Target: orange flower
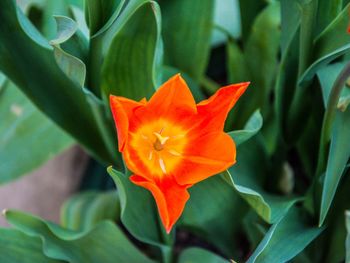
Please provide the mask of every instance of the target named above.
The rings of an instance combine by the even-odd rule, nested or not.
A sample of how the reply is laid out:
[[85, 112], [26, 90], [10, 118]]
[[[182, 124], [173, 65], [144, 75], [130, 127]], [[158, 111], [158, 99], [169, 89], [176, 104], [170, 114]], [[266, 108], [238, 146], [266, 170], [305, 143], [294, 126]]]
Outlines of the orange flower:
[[184, 80], [177, 74], [160, 87], [148, 102], [144, 99], [139, 102], [122, 97], [110, 95], [110, 105], [118, 133], [119, 150], [123, 155], [126, 165], [134, 174], [129, 178], [132, 182], [149, 190], [155, 199], [163, 225], [168, 234], [183, 211], [186, 203], [189, 198], [188, 188], [197, 183], [228, 168], [235, 163], [236, 153], [235, 145], [230, 136], [223, 132], [224, 123], [228, 113], [246, 89], [249, 83], [236, 84], [221, 88], [213, 96], [208, 99], [196, 104], [192, 95]]

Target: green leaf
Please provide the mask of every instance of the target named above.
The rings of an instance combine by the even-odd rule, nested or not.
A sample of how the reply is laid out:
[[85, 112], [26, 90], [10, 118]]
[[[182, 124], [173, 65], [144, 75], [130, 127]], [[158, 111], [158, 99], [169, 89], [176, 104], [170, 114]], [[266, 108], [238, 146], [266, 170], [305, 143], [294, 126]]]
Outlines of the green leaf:
[[126, 238], [121, 230], [113, 223], [109, 221], [103, 221], [90, 230], [82, 232], [78, 232], [65, 229], [59, 226], [28, 214], [16, 211], [5, 211], [5, 217], [9, 223], [24, 233], [29, 236], [42, 238], [43, 242], [43, 251], [46, 256], [54, 259], [58, 259], [74, 263], [79, 263], [84, 262], [88, 263], [99, 262], [141, 262], [150, 263], [154, 262], [145, 256]]
[[223, 174], [224, 178], [241, 196], [255, 211], [262, 219], [269, 223], [274, 223], [279, 221], [288, 211], [291, 206], [301, 199], [297, 197], [290, 197], [274, 195], [265, 191], [262, 186], [264, 178], [268, 172], [266, 163], [268, 163], [266, 153], [262, 147], [258, 140], [251, 140], [237, 148], [237, 163]]
[[[91, 117], [92, 113], [82, 89], [68, 78], [62, 71], [57, 64], [53, 54], [53, 50], [48, 43], [33, 26], [27, 18], [16, 8], [14, 0], [3, 0], [0, 12], [0, 19], [2, 22], [0, 25], [0, 68], [34, 103], [41, 110], [61, 127], [79, 141], [91, 153], [100, 160], [107, 163], [111, 163], [115, 162], [114, 157], [109, 154], [104, 144], [95, 122]], [[30, 70], [27, 69], [30, 63]]]
[[345, 213], [346, 227], [347, 231], [348, 235], [347, 233], [345, 248], [346, 246], [346, 256], [345, 263], [349, 263], [350, 261], [350, 212], [348, 211], [346, 211]]
[[64, 261], [57, 260], [51, 259], [46, 256], [42, 253], [42, 241], [38, 238], [34, 237], [30, 237], [24, 234], [17, 230], [0, 228], [0, 261], [3, 263], [12, 263], [16, 262], [27, 263], [63, 263]]
[[120, 9], [124, 1], [120, 0], [89, 0], [85, 1], [85, 10], [86, 20], [88, 23], [90, 31], [90, 35], [92, 36], [102, 28], [111, 18], [115, 18], [114, 15], [116, 10]]
[[237, 146], [243, 143], [248, 140], [256, 134], [257, 134], [262, 127], [263, 123], [263, 119], [259, 110], [258, 110], [253, 113], [253, 114], [249, 119], [245, 126], [243, 130], [238, 130], [227, 133], [234, 139], [236, 145]]
[[[264, 117], [268, 108], [268, 97], [271, 91], [276, 74], [277, 71], [281, 32], [280, 31], [281, 16], [280, 15], [280, 3], [276, 1], [277, 2], [271, 2], [256, 18], [253, 25], [251, 33], [248, 38], [244, 49], [244, 59], [246, 63], [244, 72], [248, 73], [249, 75], [243, 77], [248, 77], [252, 84], [238, 102], [232, 115], [237, 127], [242, 127], [244, 124], [256, 109], [260, 108]], [[232, 63], [240, 63], [236, 61]]]
[[350, 130], [350, 107], [345, 112], [337, 111], [334, 122], [332, 131], [330, 148], [328, 158], [327, 166], [323, 185], [322, 194], [320, 214], [319, 224], [322, 225], [324, 221], [329, 210], [336, 192], [337, 188], [350, 156], [350, 142], [349, 138]]
[[108, 49], [105, 60], [102, 67], [101, 84], [105, 99], [108, 99], [110, 94], [118, 95], [134, 99], [141, 99], [144, 97], [150, 97], [159, 83], [157, 78], [161, 76], [158, 73], [159, 59], [162, 53], [160, 38], [160, 12], [158, 4], [152, 1], [142, 1], [145, 3], [138, 5], [129, 17], [121, 17], [117, 20], [122, 26], [115, 33], [112, 41]]
[[157, 246], [161, 248], [165, 247], [161, 238], [162, 234], [159, 223], [158, 212], [153, 198], [149, 191], [132, 183], [126, 176], [110, 167], [107, 170], [110, 175], [113, 179], [117, 187], [120, 200], [121, 210], [121, 220], [123, 224], [134, 237], [143, 242]]
[[247, 263], [270, 262], [286, 262], [290, 260], [298, 254], [313, 240], [323, 231], [323, 228], [319, 228], [313, 227], [308, 224], [308, 220], [302, 212], [296, 209], [291, 209], [286, 216], [271, 226], [263, 239], [248, 260]]
[[347, 32], [348, 23], [349, 17], [349, 11], [350, 4], [348, 4], [343, 10], [328, 26], [316, 39], [315, 42], [314, 52], [315, 60], [308, 68], [300, 78], [299, 82], [302, 86], [307, 83], [312, 79], [319, 69], [326, 65], [333, 60], [349, 51], [350, 47], [350, 36]]
[[76, 22], [70, 18], [65, 16], [54, 16], [57, 26], [57, 33], [56, 38], [50, 41], [51, 46], [52, 45], [58, 45], [64, 43], [74, 35], [78, 28], [78, 26]]
[[[339, 63], [335, 63], [325, 67], [321, 68], [317, 73], [318, 78], [320, 82], [320, 85], [322, 89], [323, 102], [325, 107], [326, 107], [329, 97], [331, 89], [337, 77], [341, 72], [345, 66], [346, 64], [345, 62], [341, 62]], [[350, 94], [350, 88], [343, 88], [341, 93], [339, 103], [342, 99], [343, 102]]]
[[71, 138], [38, 110], [22, 93], [14, 84], [7, 80], [1, 85], [0, 96], [0, 160], [0, 184], [13, 180], [24, 174], [29, 172], [40, 166], [53, 157], [71, 146], [74, 142]]
[[322, 0], [320, 1], [319, 2], [318, 11], [317, 26], [319, 30], [320, 31], [321, 31], [333, 21], [341, 11], [343, 6], [343, 0]]
[[61, 223], [63, 227], [69, 229], [73, 230], [82, 231], [91, 229], [97, 225], [101, 221], [105, 220], [118, 221], [120, 214], [120, 208], [119, 199], [118, 195], [116, 191], [111, 191], [109, 192], [83, 192], [76, 195], [72, 197], [66, 201], [61, 209]]
[[195, 80], [198, 81], [202, 78], [205, 72], [209, 58], [211, 35], [212, 35], [214, 12], [214, 0], [194, 0], [190, 1], [184, 0], [177, 0], [175, 1], [160, 1], [162, 13], [162, 33], [164, 41], [164, 55], [166, 64], [173, 66], [186, 73]]
[[187, 204], [178, 224], [180, 228], [185, 228], [201, 237], [214, 245], [223, 253], [227, 256], [230, 257], [238, 256], [240, 254], [235, 250], [239, 245], [236, 238], [244, 215], [247, 211], [249, 207], [244, 203], [236, 192], [222, 179], [220, 175], [216, 175], [205, 180], [195, 185], [189, 189], [190, 198]]
[[180, 255], [178, 261], [180, 263], [199, 263], [197, 262], [204, 263], [226, 263], [229, 261], [225, 259], [217, 255], [216, 255], [209, 251], [201, 248], [192, 247], [184, 250]]

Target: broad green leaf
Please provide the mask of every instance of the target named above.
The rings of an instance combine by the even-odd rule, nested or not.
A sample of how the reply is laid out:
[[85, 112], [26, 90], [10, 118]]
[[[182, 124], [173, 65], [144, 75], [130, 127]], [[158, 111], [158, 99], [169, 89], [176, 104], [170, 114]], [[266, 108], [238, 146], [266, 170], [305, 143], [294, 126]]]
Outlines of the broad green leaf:
[[207, 250], [201, 248], [192, 247], [185, 249], [180, 255], [178, 261], [178, 263], [227, 263], [229, 261]]
[[267, 163], [268, 163], [266, 153], [257, 139], [252, 139], [237, 148], [237, 163], [224, 173], [223, 175], [228, 184], [232, 186], [241, 196], [255, 211], [259, 216], [267, 222], [272, 223], [278, 222], [288, 211], [291, 206], [301, 199], [297, 197], [289, 197], [273, 195], [265, 191], [262, 186], [265, 176], [268, 176]]
[[214, 0], [173, 0], [169, 1], [159, 1], [162, 12], [162, 34], [164, 41], [164, 56], [166, 64], [173, 66], [186, 73], [195, 80], [198, 81], [203, 77], [206, 69], [209, 57], [211, 35], [212, 35], [214, 11]]
[[229, 83], [236, 83], [249, 81], [249, 74], [247, 71], [247, 67], [243, 52], [236, 41], [233, 39], [229, 38], [226, 45], [227, 59], [227, 66], [226, 64], [227, 69], [228, 79]]
[[64, 132], [38, 110], [22, 93], [14, 84], [7, 80], [1, 85], [0, 94], [0, 180], [0, 184], [13, 180], [24, 174], [29, 172], [40, 166], [53, 157], [73, 145], [74, 141]]
[[220, 175], [216, 175], [203, 181], [195, 185], [189, 189], [190, 198], [187, 204], [178, 224], [180, 228], [185, 228], [198, 235], [212, 244], [228, 257], [232, 257], [240, 255], [235, 250], [239, 246], [236, 237], [244, 215], [247, 211], [249, 207], [244, 203], [236, 192], [222, 179]]
[[237, 146], [243, 143], [248, 140], [256, 134], [257, 134], [262, 127], [263, 123], [263, 119], [261, 115], [259, 110], [258, 110], [253, 113], [253, 114], [249, 119], [245, 126], [243, 130], [238, 130], [227, 133], [234, 139], [236, 145]]
[[85, 10], [86, 20], [88, 24], [90, 31], [90, 35], [92, 36], [93, 35], [101, 29], [110, 19], [114, 14], [117, 9], [121, 8], [123, 1], [121, 0], [89, 0], [85, 1]]
[[263, 263], [278, 262], [286, 262], [290, 260], [298, 254], [313, 240], [323, 231], [323, 228], [314, 227], [309, 225], [308, 220], [302, 212], [296, 209], [291, 209], [287, 215], [270, 227], [270, 228], [263, 239], [248, 260], [247, 263], [259, 262]]
[[149, 191], [132, 183], [127, 176], [115, 170], [111, 166], [107, 170], [117, 186], [121, 209], [121, 220], [123, 224], [132, 235], [139, 240], [146, 243], [159, 247], [163, 253], [164, 261], [168, 262], [170, 256], [170, 247], [166, 245], [167, 239], [171, 239], [173, 237], [166, 234], [161, 224], [157, 209], [153, 198]]
[[69, 229], [78, 231], [82, 231], [91, 229], [96, 226], [100, 222], [104, 220], [118, 221], [120, 214], [120, 206], [119, 199], [118, 195], [116, 191], [104, 192], [93, 192], [83, 192], [76, 195], [72, 197], [66, 201], [61, 209], [61, 223], [63, 227]]
[[331, 137], [331, 141], [327, 164], [323, 186], [321, 204], [319, 224], [322, 225], [326, 217], [328, 211], [331, 205], [339, 183], [348, 161], [350, 157], [350, 142], [349, 138], [350, 130], [350, 107], [344, 112], [337, 110], [333, 126]]
[[348, 23], [349, 19], [349, 10], [350, 4], [348, 4], [343, 10], [328, 26], [317, 38], [315, 41], [314, 54], [314, 61], [300, 78], [299, 82], [302, 86], [310, 81], [314, 76], [318, 70], [332, 61], [338, 57], [346, 53], [350, 48], [350, 36], [347, 32]]
[[345, 263], [349, 263], [350, 261], [350, 212], [346, 210], [345, 215], [346, 224], [347, 234], [345, 247], [346, 249], [346, 256]]
[[57, 260], [51, 259], [44, 255], [42, 251], [42, 241], [38, 238], [34, 237], [30, 237], [24, 234], [17, 230], [0, 228], [0, 261], [3, 263], [12, 263], [16, 262], [27, 263], [63, 263], [64, 261]]
[[[92, 117], [92, 113], [82, 89], [68, 78], [62, 71], [57, 64], [53, 54], [53, 50], [48, 43], [33, 26], [30, 22], [21, 12], [16, 6], [14, 1], [10, 0], [3, 0], [0, 12], [0, 19], [2, 22], [0, 25], [0, 68], [34, 103], [41, 110], [61, 127], [81, 143], [91, 153], [102, 162], [109, 163], [115, 163], [114, 158], [107, 151], [97, 127], [97, 125]], [[27, 67], [29, 62], [30, 68]]]
[[101, 84], [105, 99], [108, 99], [110, 94], [118, 95], [134, 99], [141, 99], [144, 97], [149, 97], [153, 93], [159, 82], [157, 80], [160, 76], [158, 73], [159, 59], [162, 53], [160, 38], [160, 11], [157, 3], [150, 1], [140, 5], [128, 19], [119, 31], [116, 32], [110, 45], [104, 62], [102, 67]]
[[141, 253], [124, 235], [122, 231], [115, 224], [110, 221], [103, 221], [90, 230], [80, 232], [68, 230], [54, 224], [28, 214], [16, 211], [5, 211], [5, 217], [9, 223], [22, 232], [29, 236], [42, 238], [43, 242], [43, 251], [45, 255], [51, 258], [67, 261], [73, 263], [106, 262], [104, 263], [125, 262], [141, 262], [150, 263], [154, 262]]

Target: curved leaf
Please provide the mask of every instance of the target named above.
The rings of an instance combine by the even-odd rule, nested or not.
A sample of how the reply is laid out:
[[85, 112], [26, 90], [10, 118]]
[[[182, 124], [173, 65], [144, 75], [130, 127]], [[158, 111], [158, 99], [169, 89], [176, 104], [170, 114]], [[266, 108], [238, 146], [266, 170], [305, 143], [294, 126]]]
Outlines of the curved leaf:
[[263, 119], [259, 110], [258, 110], [253, 113], [253, 114], [249, 119], [246, 124], [243, 130], [238, 130], [227, 133], [234, 139], [236, 145], [237, 146], [243, 143], [248, 140], [252, 137], [259, 132], [262, 127], [263, 123]]
[[180, 255], [178, 261], [178, 263], [199, 263], [197, 262], [204, 263], [226, 263], [229, 261], [204, 249], [193, 247], [184, 250]]
[[178, 0], [174, 1], [160, 1], [163, 18], [162, 30], [164, 42], [164, 52], [166, 64], [173, 66], [186, 73], [196, 81], [200, 80], [205, 72], [209, 57], [211, 36], [212, 34], [214, 14], [214, 0], [194, 0], [190, 1], [184, 0]]
[[273, 195], [263, 190], [262, 186], [264, 178], [267, 173], [267, 157], [258, 140], [251, 140], [237, 148], [237, 163], [223, 174], [224, 178], [242, 197], [255, 211], [262, 219], [269, 223], [274, 223], [279, 221], [288, 211], [291, 206], [302, 198], [296, 197], [289, 197]]
[[7, 80], [1, 87], [0, 94], [0, 180], [0, 184], [13, 180], [26, 173], [30, 172], [61, 152], [73, 145], [73, 139], [64, 132], [38, 110], [22, 93], [14, 84]]
[[65, 202], [61, 209], [61, 223], [63, 227], [69, 229], [73, 230], [82, 231], [91, 229], [97, 225], [101, 221], [105, 220], [118, 221], [120, 214], [120, 207], [118, 194], [115, 190], [110, 192], [86, 192], [80, 193], [74, 196]]
[[156, 2], [149, 1], [138, 7], [128, 19], [120, 30], [116, 32], [110, 45], [102, 66], [101, 81], [101, 85], [105, 98], [108, 99], [110, 94], [118, 95], [134, 99], [141, 99], [144, 97], [150, 97], [160, 82], [156, 79], [160, 76], [157, 73], [159, 61], [161, 55], [160, 28], [160, 11]]
[[57, 45], [61, 44], [65, 42], [74, 35], [78, 28], [78, 26], [76, 22], [70, 18], [65, 16], [54, 16], [56, 22], [57, 28], [57, 34], [56, 38], [50, 41], [51, 46], [52, 45]]
[[[2, 22], [0, 25], [0, 69], [46, 114], [87, 148], [92, 154], [100, 160], [109, 163], [113, 163], [114, 159], [108, 152], [103, 144], [101, 144], [102, 139], [95, 122], [91, 116], [91, 110], [83, 92], [79, 86], [74, 84], [61, 70], [55, 61], [52, 49], [47, 42], [15, 5], [15, 1], [11, 0], [3, 0], [0, 12], [0, 19]], [[28, 62], [30, 65], [30, 70], [28, 70]]]
[[57, 260], [51, 259], [46, 256], [42, 253], [42, 241], [38, 238], [34, 237], [30, 237], [24, 234], [17, 230], [9, 229], [5, 229], [1, 228], [0, 231], [0, 261], [3, 263], [12, 263], [16, 262], [27, 263], [63, 263], [64, 261]]
[[287, 262], [298, 254], [313, 240], [323, 231], [323, 228], [318, 228], [310, 226], [307, 219], [298, 209], [291, 209], [286, 216], [271, 226], [269, 230], [254, 252], [247, 261], [247, 263], [259, 262], [263, 263], [278, 262]]
[[84, 232], [78, 232], [72, 231], [62, 228], [57, 225], [45, 221], [31, 215], [16, 211], [5, 211], [5, 217], [8, 222], [21, 231], [29, 236], [40, 237], [43, 241], [43, 253], [50, 258], [63, 260], [74, 263], [79, 263], [83, 262], [87, 263], [102, 262], [110, 263], [119, 262], [141, 262], [150, 263], [154, 262], [145, 256], [125, 237], [123, 233], [116, 225], [109, 221], [101, 222], [92, 229]]

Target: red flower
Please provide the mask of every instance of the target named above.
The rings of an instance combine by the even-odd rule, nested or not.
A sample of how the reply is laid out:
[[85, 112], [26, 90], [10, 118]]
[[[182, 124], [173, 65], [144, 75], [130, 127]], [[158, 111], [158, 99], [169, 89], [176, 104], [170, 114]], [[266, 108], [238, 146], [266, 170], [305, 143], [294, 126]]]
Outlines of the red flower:
[[163, 225], [168, 233], [183, 212], [186, 203], [189, 198], [188, 188], [197, 183], [228, 168], [234, 164], [236, 159], [236, 149], [232, 138], [222, 131], [228, 113], [250, 83], [233, 84], [219, 89], [212, 97], [197, 104], [185, 82], [179, 74], [170, 79], [160, 87], [148, 102], [144, 99], [139, 102], [122, 97], [110, 95], [110, 105], [118, 133], [119, 150], [122, 154], [127, 166], [134, 174], [129, 178], [132, 182], [149, 190], [155, 198]]

